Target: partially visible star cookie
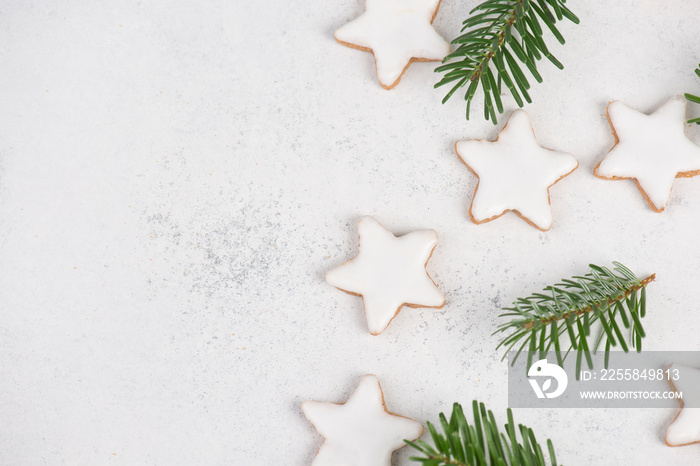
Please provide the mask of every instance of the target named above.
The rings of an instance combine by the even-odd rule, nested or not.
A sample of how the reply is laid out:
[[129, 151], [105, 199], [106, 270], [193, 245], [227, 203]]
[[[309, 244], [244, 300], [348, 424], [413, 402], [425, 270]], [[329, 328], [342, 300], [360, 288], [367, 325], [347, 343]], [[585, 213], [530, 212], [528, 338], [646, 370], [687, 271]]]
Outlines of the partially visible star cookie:
[[513, 211], [530, 224], [543, 231], [550, 230], [552, 223], [552, 217], [549, 193], [549, 188], [578, 167], [578, 161], [570, 154], [549, 150], [538, 145], [527, 113], [521, 110], [515, 110], [495, 141], [475, 140], [460, 140], [455, 145], [457, 154], [463, 162], [479, 179], [469, 210], [469, 217], [474, 223], [479, 224], [494, 220], [509, 211]]
[[431, 61], [442, 60], [450, 51], [450, 45], [432, 28], [432, 22], [439, 8], [440, 0], [366, 0], [366, 12], [359, 17], [335, 31], [335, 39], [340, 43], [349, 47], [372, 52], [375, 59], [377, 76], [384, 89], [390, 89], [397, 85], [403, 73], [413, 61]]
[[[681, 410], [670, 426], [668, 427], [665, 439], [666, 444], [670, 446], [681, 446], [700, 442], [700, 370], [693, 368], [673, 363], [667, 369], [667, 373], [671, 375], [669, 383], [674, 391], [682, 392], [683, 398], [678, 400], [681, 406]], [[678, 377], [677, 380], [672, 380], [677, 373]]]
[[594, 174], [599, 178], [611, 180], [634, 179], [638, 188], [651, 208], [657, 212], [662, 212], [665, 208], [670, 195], [674, 179], [678, 177], [690, 177], [700, 174], [700, 148], [685, 136], [686, 100], [683, 96], [676, 96], [667, 102], [652, 114], [647, 115], [629, 107], [620, 101], [614, 101], [608, 105], [607, 116], [615, 138], [615, 144], [609, 152], [595, 167]]
[[325, 439], [311, 466], [390, 466], [392, 453], [405, 445], [404, 439], [415, 440], [423, 434], [423, 427], [419, 422], [387, 411], [381, 387], [376, 376], [368, 374], [362, 378], [357, 389], [345, 405], [327, 402], [306, 401], [302, 403], [302, 410], [307, 418]]
[[400, 237], [395, 236], [372, 217], [362, 217], [358, 223], [359, 237], [359, 252], [357, 256], [327, 273], [325, 281], [345, 292], [363, 297], [367, 323], [371, 333], [376, 336], [385, 329], [403, 306], [441, 308], [445, 302], [444, 296], [427, 273], [426, 266], [438, 241], [437, 233], [433, 230], [421, 230], [412, 232]]

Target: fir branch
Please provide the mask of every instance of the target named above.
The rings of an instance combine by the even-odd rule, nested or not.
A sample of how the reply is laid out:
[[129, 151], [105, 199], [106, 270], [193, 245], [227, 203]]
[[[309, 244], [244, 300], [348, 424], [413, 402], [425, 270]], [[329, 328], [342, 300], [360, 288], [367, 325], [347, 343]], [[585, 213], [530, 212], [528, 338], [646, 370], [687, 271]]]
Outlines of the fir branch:
[[[524, 349], [528, 350], [527, 368], [531, 366], [533, 355], [539, 354], [539, 359], [545, 358], [547, 352], [553, 349], [560, 367], [572, 349], [577, 352], [576, 373], [578, 377], [584, 356], [589, 368], [593, 366], [591, 352], [596, 352], [601, 344], [605, 342], [605, 367], [607, 367], [611, 347], [619, 345], [625, 353], [630, 350], [621, 328], [629, 330], [629, 345], [640, 353], [645, 332], [640, 321], [646, 314], [646, 286], [656, 278], [654, 274], [642, 279], [637, 278], [628, 268], [614, 261], [614, 271], [591, 264], [589, 272], [583, 276], [576, 276], [555, 285], [546, 287], [542, 293], [535, 293], [526, 298], [519, 298], [499, 316], [512, 318], [508, 322], [501, 324], [495, 333], [510, 332], [496, 347], [506, 349], [505, 357], [510, 350], [517, 350], [513, 363]], [[599, 321], [603, 330], [594, 347], [590, 343], [591, 325]], [[562, 355], [560, 340], [564, 334], [569, 336], [570, 348]]]
[[[460, 403], [454, 403], [449, 422], [443, 413], [439, 414], [440, 423], [443, 433], [438, 433], [437, 429], [428, 421], [427, 425], [435, 446], [432, 446], [421, 440], [414, 442], [405, 440], [406, 443], [422, 453], [423, 457], [411, 456], [410, 460], [422, 463], [425, 466], [482, 466], [491, 465], [512, 466], [519, 465], [546, 466], [543, 450], [531, 429], [523, 425], [515, 425], [511, 409], [507, 410], [508, 423], [504, 427], [505, 432], [500, 431], [491, 410], [486, 410], [485, 405], [474, 400], [472, 404], [474, 425], [469, 425]], [[551, 465], [556, 466], [556, 458], [552, 442], [548, 438], [547, 445]], [[521, 435], [518, 440], [517, 431]]]
[[560, 43], [564, 44], [565, 40], [554, 24], [565, 18], [577, 24], [580, 20], [565, 6], [566, 0], [487, 0], [470, 11], [470, 17], [463, 22], [462, 34], [451, 42], [458, 48], [445, 57], [442, 65], [437, 67], [435, 71], [445, 74], [435, 87], [452, 84], [453, 86], [443, 99], [443, 104], [459, 89], [466, 86], [466, 119], [469, 119], [471, 102], [480, 85], [484, 93], [484, 118], [497, 124], [496, 111], [504, 113], [501, 98], [502, 82], [506, 85], [519, 107], [523, 107], [523, 98], [530, 104], [531, 100], [529, 93], [530, 85], [516, 58], [525, 65], [537, 82], [542, 82], [542, 78], [537, 70], [536, 63], [544, 57], [561, 70], [564, 66], [549, 52], [543, 37], [544, 28], [548, 29]]
[[[687, 93], [685, 95], [686, 99], [692, 102], [700, 104], [700, 97]], [[688, 120], [689, 125], [690, 124], [694, 123], [696, 124], [700, 124], [700, 116], [699, 118], [695, 118]], [[699, 76], [700, 78], [700, 64], [699, 64], [697, 69], [695, 69], [695, 74]]]

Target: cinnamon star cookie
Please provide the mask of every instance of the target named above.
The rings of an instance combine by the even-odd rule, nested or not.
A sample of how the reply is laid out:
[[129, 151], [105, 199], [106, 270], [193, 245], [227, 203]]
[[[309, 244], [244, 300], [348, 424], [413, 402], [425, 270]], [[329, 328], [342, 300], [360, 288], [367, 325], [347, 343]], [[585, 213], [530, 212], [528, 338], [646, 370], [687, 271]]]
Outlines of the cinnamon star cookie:
[[360, 243], [360, 249], [357, 256], [327, 273], [325, 281], [345, 292], [363, 297], [367, 323], [371, 334], [377, 335], [385, 329], [403, 306], [441, 308], [445, 302], [444, 296], [427, 273], [426, 266], [438, 241], [438, 234], [433, 230], [421, 230], [412, 232], [400, 237], [395, 236], [372, 217], [363, 217], [358, 224]]
[[665, 209], [675, 178], [682, 177], [691, 177], [700, 174], [700, 148], [685, 136], [686, 100], [683, 96], [677, 96], [671, 99], [649, 116], [631, 108], [617, 100], [608, 105], [607, 114], [615, 139], [615, 144], [609, 152], [595, 167], [594, 175], [602, 179], [613, 180], [634, 179], [638, 188], [649, 205], [656, 212], [661, 212]]
[[423, 427], [419, 422], [387, 411], [381, 387], [376, 376], [367, 374], [362, 379], [355, 392], [345, 404], [339, 404], [327, 402], [306, 401], [302, 403], [303, 413], [316, 429], [325, 439], [311, 466], [390, 466], [392, 453], [405, 445], [404, 439], [415, 440], [423, 434]]
[[474, 223], [479, 224], [494, 220], [509, 211], [513, 211], [530, 224], [543, 231], [549, 230], [552, 225], [552, 217], [549, 192], [550, 187], [575, 170], [578, 166], [578, 161], [570, 154], [549, 150], [538, 145], [527, 114], [522, 110], [515, 110], [495, 141], [473, 140], [460, 140], [455, 145], [457, 154], [463, 162], [479, 179], [469, 210], [469, 217]]
[[364, 14], [335, 31], [335, 39], [341, 44], [364, 51], [372, 52], [375, 60], [377, 76], [384, 89], [390, 89], [397, 85], [403, 73], [413, 61], [431, 61], [442, 60], [450, 51], [450, 45], [433, 29], [432, 22], [440, 5], [440, 0], [366, 0], [366, 8]]

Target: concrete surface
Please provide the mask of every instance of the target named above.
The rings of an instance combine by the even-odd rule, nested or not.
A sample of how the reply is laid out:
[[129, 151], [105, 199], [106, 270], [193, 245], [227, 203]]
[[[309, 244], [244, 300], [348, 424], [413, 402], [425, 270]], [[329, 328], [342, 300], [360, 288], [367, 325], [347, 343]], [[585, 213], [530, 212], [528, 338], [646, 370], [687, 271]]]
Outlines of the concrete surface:
[[[666, 213], [652, 213], [632, 182], [609, 182], [593, 178], [592, 168], [614, 142], [604, 114], [607, 101], [618, 99], [649, 112], [675, 94], [700, 89], [695, 74], [700, 1], [569, 2], [583, 24], [561, 24], [568, 45], [551, 44], [565, 71], [542, 62], [543, 85], [532, 85], [533, 104], [526, 107], [542, 145], [575, 154], [581, 168], [551, 189], [555, 226], [544, 234], [511, 214], [484, 226], [472, 225], [466, 213], [476, 181], [454, 154], [453, 143], [460, 138], [494, 138], [500, 129], [479, 118], [480, 98], [472, 121], [465, 122], [461, 97], [441, 106], [432, 64], [413, 63], [395, 90], [385, 91], [377, 82], [371, 55], [336, 44], [331, 32], [363, 11], [363, 1], [122, 1], [114, 2], [9, 0], [0, 4], [0, 463], [8, 465], [193, 465], [308, 465], [322, 440], [300, 412], [301, 400], [345, 401], [365, 373], [379, 375], [390, 410], [425, 422], [455, 402], [485, 401], [505, 423], [507, 369], [495, 350], [499, 308], [562, 277], [585, 271], [587, 263], [623, 262], [640, 275], [656, 272], [659, 279], [650, 286], [647, 349], [700, 350], [698, 304], [700, 204], [700, 178], [677, 180]], [[360, 301], [325, 284], [323, 274], [357, 252], [356, 221], [371, 214], [396, 233], [433, 227], [441, 237], [428, 269], [448, 299], [444, 309], [405, 309], [380, 337], [368, 334]], [[515, 419], [534, 428], [540, 438], [552, 437], [561, 463], [568, 464], [699, 464], [700, 445], [670, 449], [662, 437], [676, 410], [516, 410]], [[474, 1], [443, 1], [434, 25], [446, 38], [453, 38]], [[395, 456], [395, 464], [409, 464], [406, 448]], [[700, 131], [693, 127], [687, 134], [700, 143]]]

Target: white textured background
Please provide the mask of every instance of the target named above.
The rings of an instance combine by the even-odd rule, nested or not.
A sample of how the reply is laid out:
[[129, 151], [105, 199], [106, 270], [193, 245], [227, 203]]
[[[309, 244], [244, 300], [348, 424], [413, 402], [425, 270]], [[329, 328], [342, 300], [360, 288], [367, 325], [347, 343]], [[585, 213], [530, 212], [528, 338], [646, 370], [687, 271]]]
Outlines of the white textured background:
[[[652, 213], [632, 182], [606, 182], [592, 177], [592, 167], [614, 142], [603, 112], [613, 98], [650, 112], [672, 95], [700, 88], [695, 74], [700, 2], [686, 0], [570, 1], [583, 24], [562, 23], [567, 46], [551, 45], [566, 70], [541, 63], [545, 83], [532, 88], [534, 104], [527, 107], [541, 144], [577, 155], [581, 168], [552, 189], [554, 228], [543, 234], [512, 215], [478, 227], [465, 214], [476, 180], [452, 153], [455, 140], [466, 137], [494, 138], [498, 129], [477, 116], [466, 125], [460, 97], [442, 106], [432, 64], [412, 64], [397, 88], [386, 92], [376, 81], [371, 55], [335, 44], [331, 31], [363, 12], [363, 1], [56, 1], [4, 0], [0, 6], [0, 463], [8, 465], [68, 464], [181, 465], [307, 465], [322, 441], [299, 411], [302, 399], [345, 401], [365, 372], [379, 375], [390, 410], [422, 420], [433, 419], [455, 401], [483, 400], [504, 421], [507, 401], [506, 372], [492, 336], [500, 306], [556, 280], [585, 270], [587, 264], [620, 260], [641, 275], [657, 271], [658, 281], [650, 287], [647, 349], [700, 350], [698, 304], [700, 204], [700, 178], [677, 180], [666, 213]], [[383, 334], [373, 338], [366, 329], [360, 300], [326, 285], [322, 275], [357, 252], [356, 221], [363, 214], [373, 215], [396, 233], [434, 227], [441, 237], [428, 269], [448, 298], [443, 310], [405, 309]], [[564, 464], [699, 464], [700, 446], [666, 448], [662, 437], [676, 410], [592, 410], [516, 410], [516, 420], [531, 425], [541, 438], [551, 437]], [[446, 38], [453, 38], [473, 1], [444, 0], [434, 25]], [[409, 464], [405, 448], [395, 458], [395, 464]], [[700, 130], [688, 131], [700, 143]]]

